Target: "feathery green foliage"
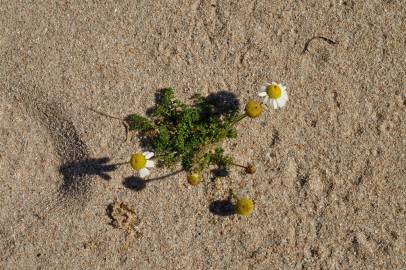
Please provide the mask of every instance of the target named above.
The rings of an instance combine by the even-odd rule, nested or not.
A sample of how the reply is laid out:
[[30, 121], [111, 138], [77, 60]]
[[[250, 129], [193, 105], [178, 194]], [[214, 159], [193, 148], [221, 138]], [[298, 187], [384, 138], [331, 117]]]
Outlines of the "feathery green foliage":
[[198, 95], [192, 96], [192, 105], [187, 105], [174, 97], [174, 91], [170, 88], [166, 88], [161, 91], [161, 96], [154, 109], [152, 114], [151, 119], [134, 114], [130, 115], [126, 119], [129, 129], [141, 132], [148, 140], [148, 148], [153, 150], [164, 166], [170, 167], [180, 162], [185, 170], [190, 171], [201, 171], [212, 165], [215, 165], [220, 168], [228, 169], [233, 162], [233, 158], [227, 155], [221, 147], [221, 143], [228, 138], [236, 138], [237, 134], [234, 124], [245, 116], [241, 113], [234, 111], [226, 113], [220, 113], [218, 109], [204, 98]]
[[136, 114], [134, 114], [127, 116], [127, 118], [125, 120], [129, 126], [130, 128], [130, 130], [145, 131], [150, 130], [154, 128], [154, 124], [148, 119], [144, 117], [140, 116]]

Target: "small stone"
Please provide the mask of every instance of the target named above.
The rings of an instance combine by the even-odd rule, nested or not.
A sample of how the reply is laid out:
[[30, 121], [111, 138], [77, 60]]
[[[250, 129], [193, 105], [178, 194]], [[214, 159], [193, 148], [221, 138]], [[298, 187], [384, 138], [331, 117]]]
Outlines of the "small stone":
[[312, 170], [309, 176], [309, 186], [312, 192], [313, 192], [317, 195], [321, 195], [323, 193], [324, 189], [324, 184], [317, 170]]
[[289, 158], [287, 162], [286, 167], [284, 173], [284, 178], [283, 182], [286, 183], [287, 186], [292, 188], [295, 187], [296, 183], [297, 175], [297, 165], [294, 159], [290, 158]]

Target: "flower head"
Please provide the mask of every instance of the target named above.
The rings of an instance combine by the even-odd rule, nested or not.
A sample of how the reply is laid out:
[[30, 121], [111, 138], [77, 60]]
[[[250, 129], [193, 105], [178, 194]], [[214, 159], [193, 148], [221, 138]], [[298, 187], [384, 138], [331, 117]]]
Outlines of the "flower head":
[[201, 180], [200, 174], [194, 172], [187, 174], [187, 180], [190, 185], [195, 186], [199, 184]]
[[253, 211], [254, 207], [254, 204], [252, 200], [248, 198], [244, 197], [237, 200], [235, 207], [236, 213], [240, 214], [238, 215], [246, 216], [250, 215]]
[[135, 170], [139, 172], [139, 176], [143, 178], [149, 175], [150, 173], [149, 168], [155, 167], [155, 162], [151, 160], [150, 159], [154, 156], [154, 152], [145, 152], [141, 153], [136, 153], [131, 156], [130, 163], [131, 167]]
[[285, 105], [288, 100], [288, 95], [286, 90], [286, 86], [273, 82], [271, 84], [267, 83], [266, 85], [262, 86], [260, 91], [258, 95], [262, 97], [264, 97], [264, 104], [266, 105], [270, 105], [275, 109], [277, 109], [285, 106]]
[[245, 109], [247, 115], [252, 118], [255, 118], [261, 115], [262, 111], [262, 107], [261, 104], [253, 100], [251, 100], [247, 102]]
[[250, 163], [251, 164], [248, 164], [245, 168], [245, 172], [248, 174], [255, 174], [256, 170], [256, 166], [255, 165]]

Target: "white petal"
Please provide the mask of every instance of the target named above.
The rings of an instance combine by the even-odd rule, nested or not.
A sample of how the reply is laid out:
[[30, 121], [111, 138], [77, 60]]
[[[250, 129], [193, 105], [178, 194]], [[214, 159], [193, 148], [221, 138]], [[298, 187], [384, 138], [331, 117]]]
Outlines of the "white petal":
[[146, 165], [145, 165], [147, 168], [151, 168], [155, 167], [155, 162], [151, 160], [147, 160], [146, 163]]
[[269, 101], [269, 97], [267, 95], [264, 99], [264, 103], [263, 101], [264, 105], [266, 105], [267, 106]]
[[152, 158], [154, 155], [154, 153], [152, 152], [147, 152], [149, 151], [143, 153], [145, 158], [148, 159]]
[[261, 97], [263, 97], [267, 96], [267, 93], [266, 92], [260, 92], [257, 94]]
[[150, 173], [150, 171], [146, 168], [144, 168], [139, 171], [139, 176], [142, 178], [147, 177]]
[[288, 94], [286, 90], [285, 89], [282, 93], [282, 96], [281, 97], [288, 99]]
[[266, 92], [267, 85], [263, 85], [262, 87], [261, 85], [260, 92]]
[[280, 108], [284, 107], [286, 103], [286, 99], [282, 98], [278, 98], [280, 99], [276, 100], [278, 107]]
[[278, 107], [278, 105], [275, 99], [272, 99], [271, 102], [273, 106], [274, 109], [277, 109]]

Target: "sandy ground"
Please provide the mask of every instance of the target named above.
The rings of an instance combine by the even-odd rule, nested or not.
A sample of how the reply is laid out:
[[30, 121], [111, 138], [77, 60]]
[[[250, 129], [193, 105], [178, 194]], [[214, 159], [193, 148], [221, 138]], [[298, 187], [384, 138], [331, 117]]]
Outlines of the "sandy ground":
[[[0, 269], [406, 269], [406, 2], [402, 0], [332, 1], [185, 1], [30, 1], [2, 0], [0, 8]], [[141, 191], [124, 185], [133, 173], [127, 165], [110, 172], [109, 164], [126, 161], [131, 153], [140, 149], [136, 137], [126, 143], [121, 123], [92, 112], [90, 107], [121, 117], [134, 112], [143, 114], [154, 102], [155, 90], [169, 86], [175, 88], [177, 97], [186, 101], [194, 92], [207, 95], [223, 89], [236, 95], [242, 107], [248, 99], [255, 98], [260, 86], [269, 80], [287, 84], [290, 97], [288, 105], [280, 111], [269, 110], [259, 119], [244, 122], [239, 126], [240, 138], [224, 145], [239, 162], [255, 161], [259, 171], [252, 177], [237, 170], [215, 182], [208, 181], [196, 188], [188, 186], [183, 173], [149, 183]], [[229, 187], [255, 199], [256, 210], [251, 217], [219, 216], [208, 211], [211, 202], [226, 198]], [[108, 205], [117, 200], [124, 202], [136, 213], [136, 226], [132, 232], [112, 226], [107, 211]], [[159, 177], [171, 171], [156, 168], [151, 177]], [[322, 36], [334, 42], [319, 38], [311, 41], [304, 53], [306, 42], [314, 36]]]

